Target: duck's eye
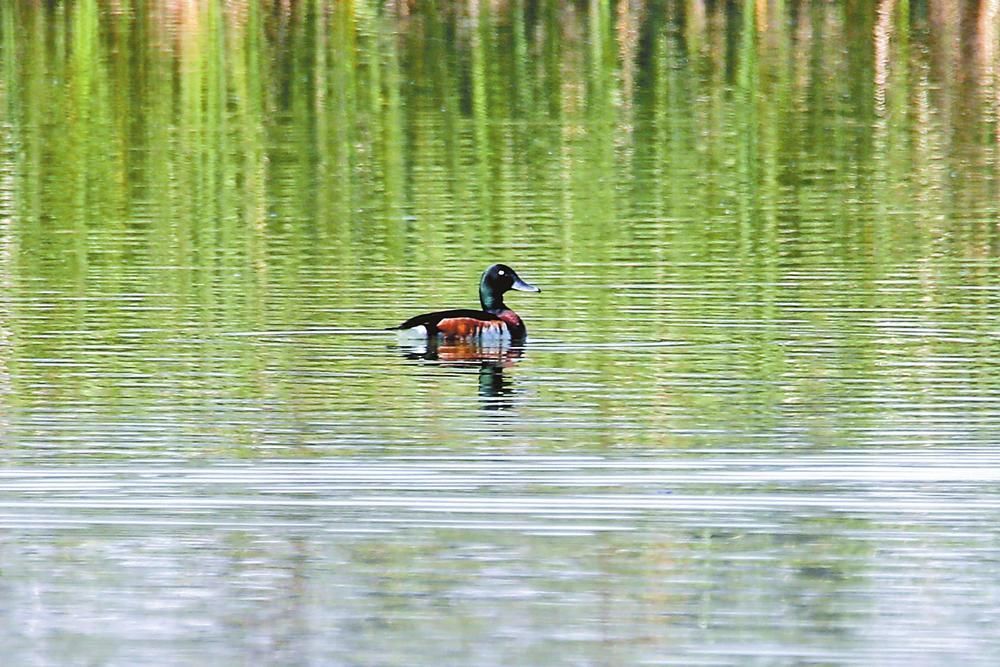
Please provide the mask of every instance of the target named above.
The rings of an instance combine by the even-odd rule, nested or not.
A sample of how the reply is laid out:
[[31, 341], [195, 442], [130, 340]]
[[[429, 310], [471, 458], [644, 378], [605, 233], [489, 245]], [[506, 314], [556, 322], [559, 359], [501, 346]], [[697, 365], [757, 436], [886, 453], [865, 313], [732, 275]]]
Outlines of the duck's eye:
[[498, 271], [498, 275], [502, 276], [505, 275], [505, 271], [501, 269], [501, 270]]

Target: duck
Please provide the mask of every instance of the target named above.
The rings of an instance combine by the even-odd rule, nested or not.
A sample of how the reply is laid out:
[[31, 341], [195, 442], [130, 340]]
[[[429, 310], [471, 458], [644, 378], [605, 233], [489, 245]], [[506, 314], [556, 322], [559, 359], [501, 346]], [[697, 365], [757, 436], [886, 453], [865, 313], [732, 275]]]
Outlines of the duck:
[[539, 293], [540, 288], [523, 281], [510, 266], [498, 263], [488, 267], [481, 276], [479, 288], [481, 310], [467, 309], [456, 309], [433, 312], [415, 316], [390, 329], [395, 329], [421, 336], [458, 340], [503, 341], [522, 342], [526, 336], [526, 326], [518, 314], [505, 305], [502, 295], [511, 290]]

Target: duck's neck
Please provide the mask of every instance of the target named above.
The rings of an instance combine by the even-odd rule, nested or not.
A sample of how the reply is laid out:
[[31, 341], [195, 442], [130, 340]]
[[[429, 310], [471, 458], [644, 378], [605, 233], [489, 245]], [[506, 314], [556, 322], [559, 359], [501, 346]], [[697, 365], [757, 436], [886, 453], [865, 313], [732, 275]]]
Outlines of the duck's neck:
[[499, 294], [484, 283], [480, 284], [480, 299], [483, 310], [494, 314], [506, 309], [503, 299], [502, 294]]

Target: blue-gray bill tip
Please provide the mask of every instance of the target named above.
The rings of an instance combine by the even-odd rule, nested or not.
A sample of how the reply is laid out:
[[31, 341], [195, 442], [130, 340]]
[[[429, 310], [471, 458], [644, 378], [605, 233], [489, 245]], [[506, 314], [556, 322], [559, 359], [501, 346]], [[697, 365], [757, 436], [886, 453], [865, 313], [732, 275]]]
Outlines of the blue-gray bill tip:
[[536, 286], [530, 284], [525, 282], [519, 278], [517, 278], [511, 287], [515, 290], [529, 292], [541, 292], [541, 289]]

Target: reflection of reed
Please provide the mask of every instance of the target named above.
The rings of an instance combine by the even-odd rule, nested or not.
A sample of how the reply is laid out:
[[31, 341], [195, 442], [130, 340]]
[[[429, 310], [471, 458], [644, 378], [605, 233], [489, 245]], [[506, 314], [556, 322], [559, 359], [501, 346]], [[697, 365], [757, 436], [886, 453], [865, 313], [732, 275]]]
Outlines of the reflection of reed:
[[[12, 297], [15, 293], [15, 272], [16, 238], [14, 222], [17, 213], [14, 200], [16, 164], [6, 128], [0, 127], [0, 443], [12, 444], [12, 440], [8, 437], [12, 408], [11, 401], [15, 396], [11, 373], [11, 363], [15, 353], [14, 346], [15, 342], [12, 329], [15, 318]], [[5, 101], [0, 94], [0, 102]]]
[[[175, 40], [170, 48], [180, 74], [176, 90], [165, 79], [149, 98], [176, 95], [188, 122], [211, 122], [193, 135], [196, 145], [234, 133], [250, 148], [248, 169], [237, 178], [250, 193], [247, 219], [263, 228], [262, 183], [272, 176], [260, 151], [268, 112], [290, 108], [308, 127], [315, 161], [300, 166], [317, 169], [315, 194], [327, 218], [352, 218], [360, 201], [399, 212], [407, 206], [399, 165], [404, 154], [426, 149], [432, 141], [408, 142], [403, 109], [413, 109], [406, 82], [432, 73], [447, 115], [440, 127], [452, 133], [471, 110], [480, 166], [516, 158], [498, 139], [495, 122], [512, 113], [558, 112], [565, 142], [596, 130], [584, 122], [589, 116], [624, 130], [610, 139], [626, 137], [643, 102], [642, 74], [656, 71], [649, 60], [658, 49], [643, 48], [644, 34], [657, 41], [681, 28], [702, 83], [737, 72], [756, 94], [766, 94], [771, 81], [788, 82], [794, 99], [807, 99], [817, 81], [859, 81], [855, 73], [843, 71], [839, 45], [847, 27], [865, 7], [838, 12], [804, 3], [787, 6], [755, 0], [737, 5], [696, 1], [669, 2], [662, 12], [649, 12], [642, 0], [612, 4], [596, 0], [584, 6], [568, 3], [537, 8], [526, 2], [413, 3], [224, 3], [177, 1], [153, 3], [149, 12], [136, 19], [118, 3], [78, 5], [74, 32], [87, 35], [85, 50], [72, 38], [79, 67], [66, 81], [82, 84], [81, 97], [113, 89], [101, 81], [114, 57], [99, 34], [113, 29], [115, 48], [133, 44], [136, 67], [148, 72], [155, 52], [163, 48], [162, 30], [172, 31]], [[977, 141], [973, 118], [995, 118], [998, 0], [929, 3], [929, 44], [935, 84], [946, 92], [935, 96], [936, 113], [948, 127], [953, 105], [966, 105], [970, 91], [983, 113], [968, 112], [954, 121], [971, 129], [954, 138], [965, 143]], [[916, 19], [903, 4], [887, 0], [876, 3], [874, 56], [865, 80], [874, 81], [876, 113], [884, 113], [893, 70], [906, 71], [910, 53], [894, 49], [892, 35], [905, 39]], [[376, 192], [354, 190], [352, 175], [360, 171], [391, 179], [392, 201], [381, 200]], [[479, 169], [469, 191], [497, 190], [496, 169]], [[782, 48], [795, 43], [794, 59], [760, 58], [758, 51]], [[557, 105], [541, 104], [536, 90], [559, 91]], [[683, 114], [686, 103], [675, 96], [658, 101]], [[503, 193], [484, 196], [480, 208], [493, 208]], [[18, 10], [22, 19], [48, 11], [42, 6]], [[850, 53], [865, 53], [872, 44], [848, 44]], [[15, 39], [45, 38], [29, 29], [18, 33]], [[459, 38], [444, 48], [438, 40], [451, 33]], [[823, 56], [803, 64], [803, 56], [818, 49]], [[512, 25], [516, 29], [511, 46], [504, 36]], [[506, 69], [504, 60], [515, 58], [520, 65]], [[408, 51], [401, 61], [397, 52], [401, 45]], [[961, 81], [970, 81], [971, 91], [962, 90]], [[115, 103], [102, 113], [118, 113]], [[239, 115], [226, 117], [231, 105]], [[449, 96], [465, 102], [448, 104]]]
[[[629, 262], [638, 278], [650, 279], [654, 262], [692, 284], [704, 282], [704, 265], [731, 252], [745, 268], [766, 256], [771, 273], [786, 259], [822, 252], [825, 261], [847, 263], [870, 251], [888, 265], [928, 256], [927, 239], [958, 244], [986, 256], [997, 205], [989, 177], [953, 178], [986, 165], [996, 174], [998, 140], [998, 0], [931, 1], [925, 13], [897, 0], [855, 3], [671, 0], [654, 8], [645, 1], [573, 3], [491, 2], [209, 2], [179, 0], [152, 3], [148, 12], [133, 12], [125, 2], [21, 3], [3, 15], [2, 86], [11, 151], [14, 216], [5, 232], [18, 252], [6, 271], [40, 277], [44, 289], [82, 292], [96, 276], [121, 289], [154, 289], [165, 293], [154, 326], [170, 329], [190, 322], [192, 310], [209, 326], [239, 318], [237, 327], [256, 328], [268, 315], [269, 295], [294, 292], [302, 280], [320, 276], [328, 287], [350, 273], [379, 288], [392, 267], [408, 266], [407, 281], [429, 281], [445, 266], [480, 267], [498, 251], [526, 253], [555, 272], [584, 263], [595, 280], [610, 272], [608, 260]], [[889, 216], [858, 232], [856, 201], [877, 200], [886, 212], [920, 208], [925, 214], [911, 230]], [[558, 314], [569, 323], [609, 314], [609, 300], [586, 302]], [[356, 295], [329, 288], [324, 307], [359, 318]], [[67, 307], [66, 330], [85, 322], [87, 313]], [[965, 211], [976, 211], [970, 225], [950, 224]], [[807, 235], [800, 228], [808, 215], [815, 216]], [[146, 265], [171, 269], [150, 277]]]

